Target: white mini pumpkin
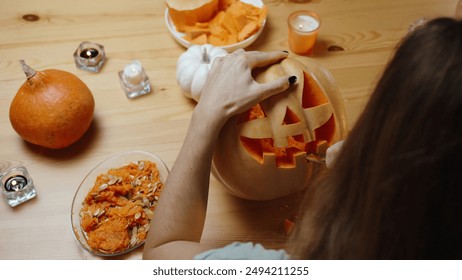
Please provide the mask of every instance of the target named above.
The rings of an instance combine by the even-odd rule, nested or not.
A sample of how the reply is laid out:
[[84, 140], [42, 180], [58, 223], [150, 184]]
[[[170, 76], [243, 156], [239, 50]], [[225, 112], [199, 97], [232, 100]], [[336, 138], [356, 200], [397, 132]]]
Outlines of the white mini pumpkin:
[[203, 45], [194, 45], [188, 48], [178, 59], [176, 69], [176, 79], [185, 96], [198, 102], [203, 88], [212, 64], [215, 58], [225, 56], [229, 53], [222, 48], [208, 44]]

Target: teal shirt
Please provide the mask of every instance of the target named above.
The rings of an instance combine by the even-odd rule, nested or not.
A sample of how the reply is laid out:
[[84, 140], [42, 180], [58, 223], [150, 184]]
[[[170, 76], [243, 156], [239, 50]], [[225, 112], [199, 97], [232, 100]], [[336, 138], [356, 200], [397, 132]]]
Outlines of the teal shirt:
[[224, 247], [215, 249], [214, 249], [200, 253], [193, 258], [196, 260], [287, 260], [289, 257], [285, 251], [281, 249], [280, 250], [266, 249], [260, 244], [254, 244], [250, 242], [245, 243], [239, 242], [234, 242]]

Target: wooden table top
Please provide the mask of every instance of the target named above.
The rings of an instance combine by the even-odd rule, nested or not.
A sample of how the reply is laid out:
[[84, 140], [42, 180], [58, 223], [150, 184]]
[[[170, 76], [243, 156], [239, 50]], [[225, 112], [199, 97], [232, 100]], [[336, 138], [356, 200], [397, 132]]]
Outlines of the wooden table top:
[[[176, 60], [186, 50], [173, 39], [165, 24], [165, 1], [151, 0], [124, 1], [120, 0], [92, 1], [88, 0], [72, 1], [52, 0], [36, 1], [18, 0], [14, 1], [0, 0], [0, 161], [20, 161], [31, 173], [38, 194], [36, 198], [12, 209], [2, 198], [0, 202], [0, 259], [91, 259], [98, 258], [83, 250], [73, 237], [70, 221], [71, 205], [76, 189], [87, 173], [100, 162], [116, 153], [129, 150], [143, 150], [155, 153], [171, 168], [182, 144], [195, 103], [184, 97], [175, 79]], [[265, 0], [268, 10], [268, 23], [259, 39], [246, 50], [288, 50], [286, 19], [291, 12], [304, 9], [315, 11], [321, 16], [322, 24], [313, 58], [332, 73], [344, 100], [349, 128], [355, 123], [395, 46], [407, 32], [410, 24], [421, 17], [454, 16], [458, 0], [366, 0], [332, 1], [312, 0], [305, 4], [293, 3], [287, 0]], [[93, 93], [96, 104], [94, 121], [90, 129], [80, 141], [68, 148], [60, 150], [49, 150], [28, 144], [21, 139], [11, 127], [8, 114], [11, 101], [25, 78], [19, 63], [23, 59], [37, 70], [53, 68], [74, 73], [86, 83]], [[209, 208], [203, 239], [212, 244], [223, 245], [236, 240], [260, 242], [270, 247], [277, 247], [284, 242], [283, 220], [296, 212], [297, 198], [286, 198], [269, 202], [253, 202], [240, 200], [232, 196], [212, 177]], [[142, 63], [150, 78], [154, 90], [151, 94], [135, 99], [127, 99], [120, 85], [117, 72], [135, 58]], [[72, 54], [81, 41], [97, 42], [105, 47], [107, 60], [101, 72], [95, 74], [77, 69]], [[142, 248], [118, 258], [124, 259], [141, 259]]]

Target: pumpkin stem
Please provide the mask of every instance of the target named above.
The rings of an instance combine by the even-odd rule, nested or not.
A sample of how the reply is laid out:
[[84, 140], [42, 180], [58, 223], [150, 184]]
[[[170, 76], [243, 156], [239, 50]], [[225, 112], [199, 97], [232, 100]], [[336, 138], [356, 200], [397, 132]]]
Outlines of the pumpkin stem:
[[28, 79], [32, 78], [36, 73], [36, 70], [35, 70], [29, 66], [25, 63], [24, 59], [21, 59], [20, 62], [23, 70], [27, 78]]
[[210, 58], [208, 56], [207, 52], [207, 48], [204, 47], [203, 50], [203, 56], [202, 58], [203, 62], [207, 64], [210, 63]]

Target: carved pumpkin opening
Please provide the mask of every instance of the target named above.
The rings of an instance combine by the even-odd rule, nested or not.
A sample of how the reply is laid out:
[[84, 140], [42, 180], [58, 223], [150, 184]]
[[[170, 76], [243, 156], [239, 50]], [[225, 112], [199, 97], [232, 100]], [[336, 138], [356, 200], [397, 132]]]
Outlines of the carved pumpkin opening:
[[329, 101], [321, 89], [318, 84], [310, 75], [305, 72], [303, 72], [304, 76], [304, 83], [302, 101], [302, 108], [306, 109], [312, 107], [318, 106], [324, 104], [329, 103]]
[[[283, 147], [277, 147], [273, 138], [252, 138], [240, 135], [240, 142], [249, 155], [261, 164], [265, 162], [265, 155], [274, 155], [276, 167], [281, 168], [294, 168], [296, 161], [294, 157], [302, 153], [307, 154], [323, 154], [328, 145], [335, 136], [335, 121], [333, 112], [328, 119], [320, 126], [313, 129], [315, 139], [307, 139], [303, 134], [287, 135], [287, 146]], [[301, 103], [303, 109], [310, 109], [325, 104], [329, 104], [329, 100], [317, 83], [308, 73], [304, 72], [304, 81], [302, 98]], [[245, 113], [240, 115], [238, 119], [238, 125], [257, 119], [264, 119], [268, 117], [259, 103]], [[292, 110], [286, 106], [286, 111], [281, 126], [285, 126], [302, 122], [299, 116]]]

